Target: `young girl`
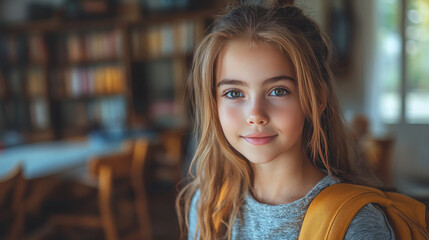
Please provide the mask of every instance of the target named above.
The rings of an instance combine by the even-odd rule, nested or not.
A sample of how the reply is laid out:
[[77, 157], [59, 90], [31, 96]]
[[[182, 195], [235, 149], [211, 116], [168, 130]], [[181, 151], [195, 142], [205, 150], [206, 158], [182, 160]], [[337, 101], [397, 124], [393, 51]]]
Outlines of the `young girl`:
[[[349, 150], [339, 108], [332, 87], [332, 80], [329, 64], [331, 49], [315, 22], [306, 17], [299, 8], [293, 5], [293, 1], [278, 1], [278, 3], [249, 5], [243, 4], [217, 19], [212, 30], [202, 41], [195, 54], [189, 85], [195, 110], [195, 128], [199, 143], [192, 163], [196, 168], [196, 173], [191, 182], [180, 192], [177, 202], [179, 219], [184, 233], [188, 235], [188, 239], [297, 239], [308, 206], [318, 193], [328, 186], [341, 182], [364, 183]], [[376, 205], [368, 204], [359, 211], [348, 228], [345, 239], [394, 239], [394, 234], [383, 212]]]

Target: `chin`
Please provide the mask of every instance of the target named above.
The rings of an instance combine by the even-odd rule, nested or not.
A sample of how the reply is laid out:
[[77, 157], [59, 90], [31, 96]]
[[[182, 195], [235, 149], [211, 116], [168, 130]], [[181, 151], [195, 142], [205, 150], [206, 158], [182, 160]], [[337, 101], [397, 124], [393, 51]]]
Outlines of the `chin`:
[[274, 158], [270, 157], [266, 155], [260, 156], [257, 155], [259, 154], [251, 154], [253, 155], [246, 154], [249, 156], [245, 156], [248, 161], [255, 164], [263, 164], [271, 162]]

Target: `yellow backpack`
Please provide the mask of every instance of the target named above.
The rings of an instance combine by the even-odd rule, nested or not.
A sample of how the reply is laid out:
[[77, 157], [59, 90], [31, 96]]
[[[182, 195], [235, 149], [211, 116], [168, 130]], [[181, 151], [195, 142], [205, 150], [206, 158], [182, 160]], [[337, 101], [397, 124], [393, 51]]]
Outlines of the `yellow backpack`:
[[395, 234], [395, 239], [400, 240], [419, 239], [429, 239], [429, 235], [425, 218], [425, 205], [418, 201], [401, 194], [390, 192], [384, 192], [375, 188], [343, 183], [338, 183], [328, 187], [318, 194], [311, 203], [305, 216], [299, 237], [299, 240], [332, 240], [343, 239], [352, 220], [359, 210], [365, 205], [369, 203], [373, 203], [379, 205], [384, 212]]

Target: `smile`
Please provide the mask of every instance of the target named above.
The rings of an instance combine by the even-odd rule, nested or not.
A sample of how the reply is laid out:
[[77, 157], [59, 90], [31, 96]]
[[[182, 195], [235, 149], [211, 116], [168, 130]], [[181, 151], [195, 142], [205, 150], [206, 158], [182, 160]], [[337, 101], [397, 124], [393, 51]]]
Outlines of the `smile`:
[[273, 136], [256, 137], [248, 136], [244, 136], [243, 139], [249, 143], [255, 145], [263, 145], [268, 143], [272, 141], [277, 135], [275, 135]]

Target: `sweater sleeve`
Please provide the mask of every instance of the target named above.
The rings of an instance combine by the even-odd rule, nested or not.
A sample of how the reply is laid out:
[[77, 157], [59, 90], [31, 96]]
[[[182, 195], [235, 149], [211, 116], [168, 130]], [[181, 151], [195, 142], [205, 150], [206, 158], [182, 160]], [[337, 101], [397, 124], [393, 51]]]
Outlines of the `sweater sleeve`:
[[375, 239], [380, 240], [391, 240], [395, 239], [394, 233], [385, 215], [382, 210], [378, 208], [378, 206], [371, 204], [367, 204], [359, 211], [350, 224], [345, 236], [345, 240]]
[[199, 199], [200, 192], [201, 191], [197, 190], [192, 199], [192, 200], [189, 213], [189, 223], [188, 236], [188, 240], [194, 240], [195, 238], [195, 233], [197, 226], [198, 217], [197, 212], [197, 206], [196, 208], [198, 197]]

